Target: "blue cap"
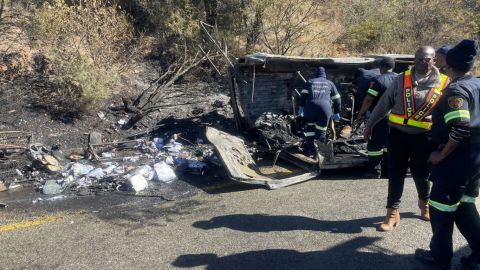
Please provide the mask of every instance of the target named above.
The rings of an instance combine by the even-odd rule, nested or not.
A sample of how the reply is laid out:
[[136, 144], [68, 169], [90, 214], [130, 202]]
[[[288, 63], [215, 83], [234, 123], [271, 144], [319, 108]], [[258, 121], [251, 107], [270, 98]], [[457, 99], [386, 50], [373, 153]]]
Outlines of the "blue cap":
[[467, 72], [471, 70], [475, 64], [475, 60], [479, 50], [479, 46], [477, 41], [473, 40], [468, 40], [463, 40], [454, 47], [449, 50], [447, 54], [446, 59], [447, 65], [451, 67], [456, 70]]
[[315, 77], [317, 78], [319, 77], [326, 78], [326, 75], [325, 68], [321, 66], [317, 68], [315, 72]]

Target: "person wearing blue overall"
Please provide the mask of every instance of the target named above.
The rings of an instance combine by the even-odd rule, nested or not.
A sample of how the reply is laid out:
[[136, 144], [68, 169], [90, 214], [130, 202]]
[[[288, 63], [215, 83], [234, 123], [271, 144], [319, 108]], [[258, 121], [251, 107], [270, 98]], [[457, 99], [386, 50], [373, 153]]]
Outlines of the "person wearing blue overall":
[[417, 259], [438, 269], [451, 269], [451, 262], [453, 254], [453, 245], [452, 236], [455, 224], [468, 243], [472, 251], [470, 255], [463, 257], [461, 261], [464, 269], [476, 269], [480, 261], [480, 218], [474, 201], [479, 194], [480, 166], [480, 79], [472, 76], [470, 72], [474, 66], [476, 57], [479, 51], [478, 42], [471, 40], [463, 40], [447, 53], [447, 59], [446, 74], [450, 77], [451, 81], [433, 114], [432, 138], [437, 148], [430, 156], [430, 161], [433, 165], [431, 177], [433, 184], [429, 201], [430, 209], [431, 225], [433, 234], [430, 244], [430, 251], [418, 249], [414, 255]]
[[[341, 98], [334, 83], [326, 78], [326, 73], [324, 67], [317, 67], [315, 74], [315, 78], [309, 80], [306, 84], [306, 89], [303, 89], [301, 93], [299, 111], [298, 115], [304, 118], [306, 125], [304, 134], [305, 138], [304, 154], [308, 156], [316, 156], [315, 139], [323, 143], [327, 143], [328, 139], [326, 133], [330, 118], [337, 122], [340, 118]], [[332, 104], [333, 106], [333, 116], [332, 113]]]
[[[387, 175], [387, 170], [388, 164], [387, 160], [386, 143], [389, 128], [388, 123], [388, 117], [385, 117], [374, 126], [372, 130], [372, 136], [367, 145], [368, 156], [369, 160], [366, 173], [363, 177], [370, 178], [380, 178], [383, 171], [383, 175]], [[364, 99], [360, 110], [357, 119], [361, 122], [371, 113], [382, 96], [398, 75], [397, 73], [393, 72], [395, 65], [395, 60], [389, 57], [383, 57], [379, 63], [380, 71], [381, 75], [373, 79], [367, 92], [367, 95]]]

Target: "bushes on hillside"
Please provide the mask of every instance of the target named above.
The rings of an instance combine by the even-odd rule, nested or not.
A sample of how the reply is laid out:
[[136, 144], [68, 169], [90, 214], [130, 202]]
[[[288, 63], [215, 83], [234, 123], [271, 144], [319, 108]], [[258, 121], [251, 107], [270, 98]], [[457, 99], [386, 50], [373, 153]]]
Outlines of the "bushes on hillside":
[[82, 89], [82, 98], [89, 102], [108, 97], [114, 87], [119, 81], [119, 74], [122, 68], [129, 60], [130, 50], [134, 37], [134, 31], [127, 14], [116, 6], [105, 0], [86, 1], [75, 5], [68, 5], [63, 0], [58, 0], [51, 4], [46, 4], [36, 9], [33, 18], [33, 30], [41, 49], [52, 61], [55, 67], [54, 78], [61, 82], [70, 82]]
[[466, 1], [456, 0], [409, 1], [405, 0], [350, 0], [348, 1], [338, 1], [338, 8], [342, 10], [340, 18], [344, 31], [336, 43], [341, 44], [350, 49], [352, 53], [386, 52], [395, 53], [412, 53], [418, 47], [424, 45], [440, 46], [444, 44], [453, 44], [464, 38], [478, 38], [480, 19], [478, 13], [479, 7]]

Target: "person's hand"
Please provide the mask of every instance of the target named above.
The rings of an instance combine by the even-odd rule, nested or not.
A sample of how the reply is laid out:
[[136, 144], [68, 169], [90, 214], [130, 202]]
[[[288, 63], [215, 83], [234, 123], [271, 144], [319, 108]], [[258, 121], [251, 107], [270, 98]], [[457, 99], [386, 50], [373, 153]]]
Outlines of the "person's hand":
[[435, 151], [431, 153], [429, 157], [429, 161], [432, 165], [436, 165], [442, 161], [444, 160], [443, 156], [442, 156], [440, 151]]
[[358, 114], [357, 118], [358, 122], [362, 123], [363, 122], [365, 121], [365, 114]]
[[364, 138], [367, 143], [371, 138], [372, 132], [372, 128], [367, 126], [368, 127], [365, 127], [363, 135], [364, 135]]
[[340, 120], [340, 114], [338, 113], [336, 113], [332, 115], [332, 120], [335, 122], [339, 122]]
[[304, 107], [300, 106], [302, 107], [299, 107], [298, 114], [300, 117], [304, 117]]

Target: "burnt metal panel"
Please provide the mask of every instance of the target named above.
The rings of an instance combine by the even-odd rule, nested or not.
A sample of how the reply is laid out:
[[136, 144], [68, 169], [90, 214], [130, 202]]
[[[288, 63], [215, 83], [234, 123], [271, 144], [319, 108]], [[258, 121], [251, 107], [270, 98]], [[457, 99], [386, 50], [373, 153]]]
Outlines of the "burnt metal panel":
[[317, 176], [317, 172], [310, 172], [286, 178], [276, 179], [262, 175], [257, 165], [248, 151], [246, 147], [243, 139], [218, 130], [214, 128], [208, 127], [206, 133], [207, 139], [213, 144], [219, 155], [221, 160], [225, 167], [231, 179], [240, 182], [248, 184], [263, 185], [270, 189], [275, 189], [302, 182], [309, 180]]

